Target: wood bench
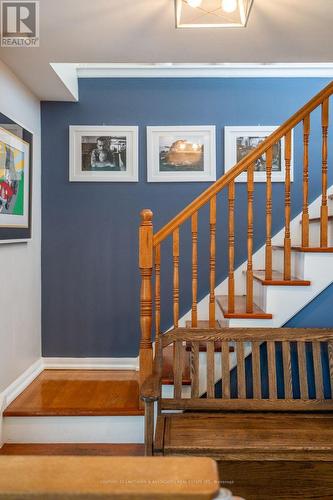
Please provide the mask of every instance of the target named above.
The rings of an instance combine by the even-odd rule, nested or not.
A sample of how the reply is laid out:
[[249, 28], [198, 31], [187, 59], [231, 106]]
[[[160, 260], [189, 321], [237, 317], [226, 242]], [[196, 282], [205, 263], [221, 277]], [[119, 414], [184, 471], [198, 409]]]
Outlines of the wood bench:
[[[310, 329], [188, 329], [177, 328], [160, 337], [154, 364], [154, 373], [147, 379], [142, 388], [142, 398], [145, 403], [145, 446], [147, 455], [183, 455], [208, 456], [220, 461], [333, 461], [333, 330]], [[161, 395], [162, 349], [173, 344], [174, 352], [174, 396], [166, 398]], [[183, 361], [183, 345], [186, 341], [192, 344], [191, 359], [191, 386], [187, 395], [182, 383]], [[156, 431], [154, 440], [154, 404], [157, 400], [158, 404]], [[203, 342], [207, 342], [207, 353], [200, 353], [199, 346]], [[215, 353], [217, 341], [221, 343], [220, 353]], [[232, 344], [236, 352], [230, 356], [229, 349]], [[202, 379], [206, 379], [203, 390], [201, 390]]]

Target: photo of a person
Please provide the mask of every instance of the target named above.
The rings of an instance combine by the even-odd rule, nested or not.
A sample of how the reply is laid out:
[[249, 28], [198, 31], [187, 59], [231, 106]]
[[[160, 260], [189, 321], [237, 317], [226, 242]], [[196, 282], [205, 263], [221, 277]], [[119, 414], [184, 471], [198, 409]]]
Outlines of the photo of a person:
[[122, 137], [102, 136], [98, 137], [86, 136], [82, 136], [82, 171], [126, 171], [126, 154], [127, 142], [126, 137]]
[[[237, 138], [236, 147], [237, 145], [237, 163], [241, 160], [246, 156], [262, 142], [267, 137], [261, 137], [241, 136]], [[282, 168], [281, 147], [281, 141], [273, 146], [273, 153], [272, 172], [281, 172]], [[266, 172], [266, 155], [264, 155], [256, 161], [254, 171], [257, 172]]]

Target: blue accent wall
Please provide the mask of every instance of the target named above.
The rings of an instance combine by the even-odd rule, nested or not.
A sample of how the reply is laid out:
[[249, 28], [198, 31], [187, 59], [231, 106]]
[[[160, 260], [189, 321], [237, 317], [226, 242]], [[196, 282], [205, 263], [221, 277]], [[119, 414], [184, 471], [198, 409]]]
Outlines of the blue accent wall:
[[[209, 183], [146, 183], [146, 125], [216, 125], [217, 149], [217, 176], [223, 175], [223, 127], [229, 125], [279, 125], [328, 83], [325, 79], [197, 79], [85, 79], [80, 81], [80, 99], [78, 103], [42, 102], [42, 335], [44, 356], [114, 356], [137, 356], [139, 337], [139, 283], [137, 234], [140, 210], [147, 207], [153, 210], [156, 231], [207, 187]], [[72, 183], [68, 182], [69, 156], [69, 125], [139, 125], [139, 165], [140, 183]], [[289, 323], [293, 326], [332, 326], [327, 307], [333, 292], [330, 288]], [[227, 272], [227, 200], [225, 192], [218, 198], [217, 223], [217, 284], [225, 277]], [[321, 192], [320, 155], [321, 143], [319, 113], [313, 115], [310, 151], [310, 168], [311, 200]], [[246, 259], [246, 185], [236, 185], [236, 266]], [[181, 232], [181, 314], [190, 307], [190, 229], [187, 223]], [[199, 297], [203, 297], [208, 291], [208, 236], [207, 211], [204, 207], [199, 218]], [[170, 241], [162, 248], [162, 323], [165, 328], [172, 323]], [[301, 126], [297, 128], [295, 136], [295, 181], [292, 187], [292, 212], [295, 216], [301, 210], [302, 192], [301, 174], [302, 164]], [[255, 193], [255, 249], [265, 242], [265, 185], [257, 183]], [[273, 233], [282, 228], [284, 208], [284, 189], [282, 184], [275, 184], [273, 191]]]
[[310, 327], [317, 328], [333, 328], [333, 314], [332, 310], [333, 298], [333, 284], [332, 284], [303, 309], [290, 320], [288, 322], [285, 326], [290, 328], [295, 327], [306, 328]]

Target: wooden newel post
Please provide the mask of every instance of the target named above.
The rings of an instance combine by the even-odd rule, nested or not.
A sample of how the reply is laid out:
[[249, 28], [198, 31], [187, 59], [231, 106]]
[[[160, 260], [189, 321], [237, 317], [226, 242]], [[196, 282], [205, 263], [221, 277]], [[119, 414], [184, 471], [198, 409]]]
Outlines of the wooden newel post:
[[141, 334], [139, 358], [140, 364], [140, 388], [144, 381], [152, 372], [153, 357], [152, 348], [152, 282], [153, 260], [153, 226], [152, 221], [153, 215], [152, 211], [148, 209], [144, 209], [141, 213], [141, 219], [139, 233], [139, 264], [141, 276], [140, 309], [140, 318]]

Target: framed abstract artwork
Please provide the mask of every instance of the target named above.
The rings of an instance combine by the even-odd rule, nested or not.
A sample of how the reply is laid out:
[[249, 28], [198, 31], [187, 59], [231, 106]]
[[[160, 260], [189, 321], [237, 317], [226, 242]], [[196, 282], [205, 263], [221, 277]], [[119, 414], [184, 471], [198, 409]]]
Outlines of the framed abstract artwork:
[[138, 127], [134, 126], [70, 126], [70, 159], [69, 180], [73, 182], [138, 182]]
[[5, 243], [23, 241], [28, 241], [31, 237], [32, 169], [32, 158], [33, 134], [20, 125], [1, 113], [0, 116], [0, 243]]
[[[279, 127], [274, 126], [227, 126], [224, 131], [225, 157], [225, 171], [228, 171], [254, 149], [273, 132]], [[285, 182], [285, 141], [283, 139], [273, 146], [272, 182]], [[254, 182], [266, 182], [266, 155], [264, 155], [256, 161], [254, 171]], [[236, 178], [235, 182], [246, 182], [247, 178], [246, 172]], [[291, 181], [293, 181], [293, 149], [292, 147], [291, 170]]]
[[147, 129], [147, 178], [148, 182], [193, 182], [216, 181], [216, 159], [215, 126], [149, 126]]

